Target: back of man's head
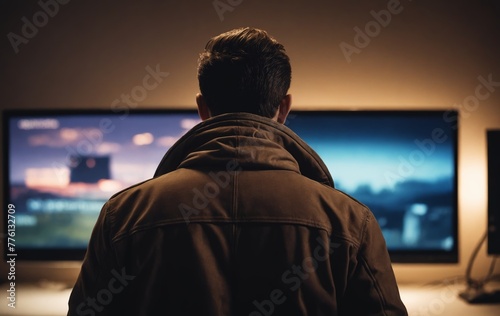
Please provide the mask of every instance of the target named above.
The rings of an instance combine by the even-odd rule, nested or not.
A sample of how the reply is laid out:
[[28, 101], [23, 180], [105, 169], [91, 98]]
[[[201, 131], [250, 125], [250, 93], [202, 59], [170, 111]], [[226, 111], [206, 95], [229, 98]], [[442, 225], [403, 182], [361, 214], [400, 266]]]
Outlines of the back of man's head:
[[209, 40], [199, 59], [198, 76], [200, 91], [212, 115], [236, 112], [246, 112], [268, 117], [274, 116], [282, 99], [287, 95], [291, 80], [291, 68], [289, 59], [283, 46], [262, 30], [251, 28], [239, 28], [216, 36]]

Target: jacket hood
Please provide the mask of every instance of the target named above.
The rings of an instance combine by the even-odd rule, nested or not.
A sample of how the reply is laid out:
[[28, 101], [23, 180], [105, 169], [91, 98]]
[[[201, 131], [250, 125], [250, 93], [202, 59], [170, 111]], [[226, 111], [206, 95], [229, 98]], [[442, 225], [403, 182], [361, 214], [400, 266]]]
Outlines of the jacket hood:
[[216, 170], [228, 168], [228, 164], [235, 164], [243, 170], [264, 170], [279, 169], [297, 172], [313, 180], [329, 186], [334, 187], [334, 182], [325, 164], [315, 151], [290, 129], [284, 125], [264, 117], [248, 113], [229, 113], [210, 118], [198, 124], [181, 137], [165, 154], [156, 171], [154, 177], [158, 177], [179, 168], [208, 169]]

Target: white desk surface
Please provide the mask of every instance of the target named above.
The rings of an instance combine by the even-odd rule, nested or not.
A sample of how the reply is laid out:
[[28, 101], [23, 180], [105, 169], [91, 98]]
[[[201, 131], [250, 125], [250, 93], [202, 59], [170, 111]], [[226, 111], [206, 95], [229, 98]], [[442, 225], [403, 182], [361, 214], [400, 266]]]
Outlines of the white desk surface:
[[[412, 285], [400, 285], [401, 296], [408, 310], [410, 316], [499, 316], [500, 314], [500, 304], [492, 304], [484, 305], [468, 304], [458, 297], [458, 293], [464, 289], [464, 285], [457, 282], [450, 282], [447, 284], [443, 284], [430, 286]], [[7, 284], [1, 284], [0, 289], [2, 295], [0, 295], [0, 315], [11, 316], [9, 315], [38, 316], [61, 316], [67, 314], [67, 303], [71, 290], [63, 287], [57, 284], [33, 284], [25, 283], [16, 285], [16, 309], [8, 307], [8, 301], [6, 295], [8, 288]]]

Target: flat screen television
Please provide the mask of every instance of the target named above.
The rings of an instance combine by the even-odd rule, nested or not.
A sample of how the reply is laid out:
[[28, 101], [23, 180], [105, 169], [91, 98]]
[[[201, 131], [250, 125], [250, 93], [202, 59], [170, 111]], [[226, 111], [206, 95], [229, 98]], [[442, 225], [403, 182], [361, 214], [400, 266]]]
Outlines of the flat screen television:
[[[71, 111], [47, 110], [43, 111], [7, 111], [3, 113], [4, 157], [4, 203], [7, 207], [4, 229], [9, 232], [8, 211], [15, 214], [15, 243], [8, 244], [8, 239], [4, 240], [6, 255], [15, 252], [18, 260], [79, 260], [83, 259], [92, 229], [103, 204], [115, 193], [127, 187], [152, 177], [158, 164], [169, 147], [188, 130], [200, 121], [196, 111], [186, 110], [140, 110], [121, 112], [90, 110]], [[15, 251], [9, 251], [11, 245], [15, 245]]]
[[500, 198], [499, 194], [500, 190], [500, 129], [491, 129], [486, 131], [487, 149], [487, 163], [488, 203], [488, 221], [487, 244], [487, 253], [491, 256], [500, 256]]
[[291, 113], [286, 124], [306, 141], [321, 157], [329, 169], [335, 183], [336, 188], [347, 193], [370, 208], [377, 219], [385, 238], [393, 262], [408, 263], [458, 263], [458, 233], [457, 186], [458, 113], [452, 110], [432, 111], [406, 110], [408, 111], [308, 111]]
[[[79, 260], [83, 258], [91, 231], [103, 204], [111, 195], [128, 186], [152, 177], [158, 164], [169, 147], [187, 131], [200, 121], [195, 110], [159, 110], [132, 110], [121, 113], [85, 110], [7, 111], [3, 113], [4, 190], [3, 203], [14, 208], [16, 224], [15, 252], [19, 260]], [[393, 262], [431, 263], [454, 262], [458, 261], [457, 210], [457, 112], [444, 111], [293, 111], [285, 123], [310, 145], [324, 160], [338, 188], [370, 207], [382, 228]], [[4, 231], [8, 232], [9, 206], [4, 213]], [[5, 253], [9, 255], [9, 247], [5, 238]]]

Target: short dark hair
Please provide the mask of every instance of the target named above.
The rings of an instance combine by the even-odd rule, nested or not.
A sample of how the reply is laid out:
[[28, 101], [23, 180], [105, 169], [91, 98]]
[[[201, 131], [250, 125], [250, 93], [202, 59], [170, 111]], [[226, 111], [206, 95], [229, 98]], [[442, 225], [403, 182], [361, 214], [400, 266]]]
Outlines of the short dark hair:
[[235, 29], [211, 38], [205, 46], [205, 51], [199, 55], [198, 76], [200, 91], [203, 96], [212, 115], [235, 112], [246, 112], [268, 117], [274, 116], [282, 99], [286, 96], [291, 82], [291, 67], [289, 58], [286, 53], [283, 45], [270, 36], [263, 30], [248, 27]]

